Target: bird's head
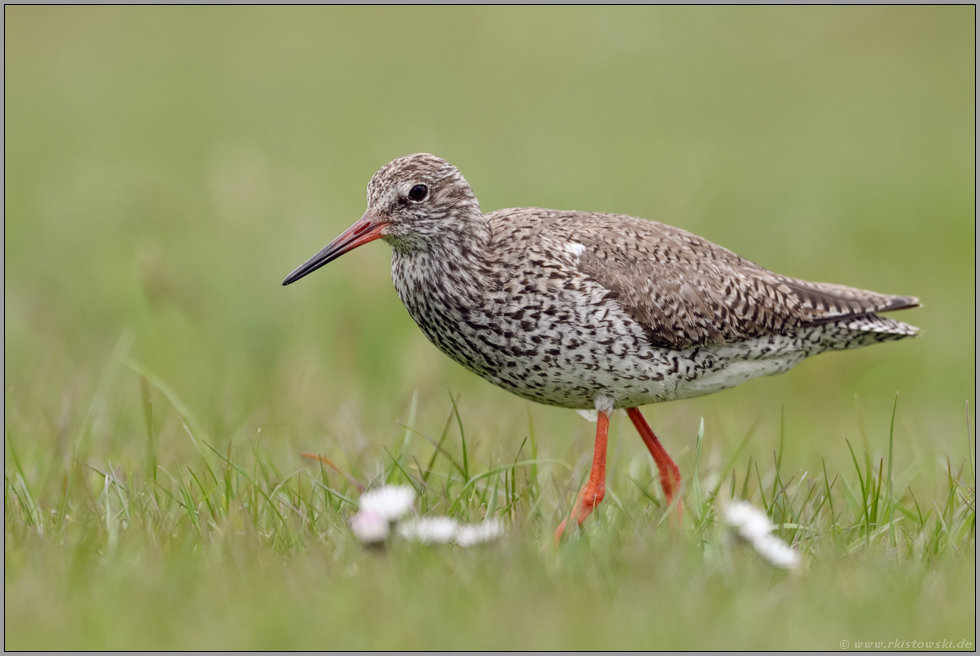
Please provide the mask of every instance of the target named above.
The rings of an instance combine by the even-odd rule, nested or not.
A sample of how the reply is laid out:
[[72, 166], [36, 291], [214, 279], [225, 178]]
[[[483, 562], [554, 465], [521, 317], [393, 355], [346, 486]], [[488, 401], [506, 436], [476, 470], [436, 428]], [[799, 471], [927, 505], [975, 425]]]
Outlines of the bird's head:
[[355, 248], [380, 238], [389, 243], [395, 250], [404, 252], [423, 251], [442, 239], [459, 233], [466, 222], [481, 216], [479, 204], [470, 186], [457, 169], [443, 159], [427, 153], [419, 153], [399, 158], [385, 165], [375, 173], [367, 187], [368, 209], [361, 218], [324, 248], [294, 271], [283, 281], [283, 285], [288, 285]]

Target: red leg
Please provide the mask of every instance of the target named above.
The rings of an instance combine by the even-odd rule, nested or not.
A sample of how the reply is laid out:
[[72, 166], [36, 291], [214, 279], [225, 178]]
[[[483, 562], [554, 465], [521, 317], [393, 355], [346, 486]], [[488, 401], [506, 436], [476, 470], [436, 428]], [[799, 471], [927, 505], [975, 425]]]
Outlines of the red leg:
[[[627, 413], [635, 426], [651, 454], [659, 470], [661, 484], [668, 504], [672, 502], [675, 494], [679, 489], [681, 477], [679, 469], [659, 441], [638, 408], [627, 408]], [[682, 509], [678, 504], [678, 513]]]
[[[592, 468], [589, 479], [579, 494], [578, 500], [570, 516], [580, 525], [601, 501], [604, 497], [605, 487], [605, 472], [609, 419], [609, 415], [603, 412], [599, 412], [597, 429]], [[554, 537], [556, 544], [560, 539], [568, 518], [561, 522], [557, 529]]]

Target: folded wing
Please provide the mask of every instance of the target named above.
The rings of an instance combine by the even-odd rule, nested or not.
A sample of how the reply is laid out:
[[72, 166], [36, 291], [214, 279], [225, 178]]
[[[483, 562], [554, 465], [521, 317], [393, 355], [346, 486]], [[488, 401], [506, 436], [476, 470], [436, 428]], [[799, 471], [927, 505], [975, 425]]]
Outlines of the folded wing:
[[917, 307], [918, 298], [883, 294], [834, 284], [808, 282], [775, 274], [719, 246], [677, 228], [628, 216], [616, 216], [618, 230], [606, 232], [598, 221], [571, 221], [569, 238], [585, 246], [577, 262], [579, 270], [609, 290], [609, 295], [647, 329], [649, 340], [656, 345], [677, 348], [741, 341], [812, 325], [870, 316], [880, 312]]

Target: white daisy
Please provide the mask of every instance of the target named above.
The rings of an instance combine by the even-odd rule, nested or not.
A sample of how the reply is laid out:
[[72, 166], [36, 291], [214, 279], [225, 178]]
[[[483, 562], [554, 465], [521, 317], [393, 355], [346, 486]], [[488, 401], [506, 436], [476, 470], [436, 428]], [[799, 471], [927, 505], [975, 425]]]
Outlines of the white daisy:
[[402, 486], [384, 486], [363, 492], [359, 500], [359, 512], [379, 515], [387, 521], [394, 521], [400, 518], [410, 511], [416, 495], [414, 488], [407, 485]]
[[386, 540], [389, 534], [390, 528], [390, 522], [386, 517], [378, 513], [361, 511], [352, 516], [350, 520], [351, 529], [360, 541], [367, 544], [374, 544], [382, 542]]
[[763, 512], [744, 500], [733, 500], [725, 506], [723, 515], [725, 523], [736, 529], [743, 538], [750, 541], [755, 537], [768, 534], [775, 528], [768, 516]]
[[484, 542], [493, 540], [501, 536], [504, 532], [503, 523], [498, 519], [490, 519], [478, 524], [459, 525], [454, 537], [454, 541], [462, 547], [469, 547]]
[[453, 539], [459, 526], [456, 521], [448, 517], [424, 517], [416, 519], [410, 519], [399, 523], [397, 527], [398, 535], [403, 538], [420, 542], [426, 544], [446, 543]]
[[723, 511], [723, 520], [730, 527], [736, 530], [740, 537], [751, 544], [760, 555], [773, 565], [787, 569], [797, 567], [800, 562], [799, 554], [782, 540], [772, 535], [772, 531], [775, 527], [767, 515], [762, 511], [743, 500], [733, 500], [726, 505]]
[[760, 555], [772, 564], [778, 567], [789, 569], [797, 567], [800, 563], [800, 558], [798, 553], [788, 545], [780, 539], [772, 535], [764, 535], [758, 537], [751, 542], [754, 547]]

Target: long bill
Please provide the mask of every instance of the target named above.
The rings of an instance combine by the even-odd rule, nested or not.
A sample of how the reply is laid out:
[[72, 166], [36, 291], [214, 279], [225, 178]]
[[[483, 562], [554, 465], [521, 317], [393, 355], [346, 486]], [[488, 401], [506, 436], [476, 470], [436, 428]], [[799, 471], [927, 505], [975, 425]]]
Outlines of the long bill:
[[347, 252], [381, 237], [381, 231], [385, 224], [374, 221], [370, 213], [366, 212], [361, 218], [317, 253], [289, 274], [283, 281], [283, 286], [289, 285], [310, 273], [336, 259]]

